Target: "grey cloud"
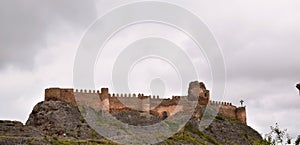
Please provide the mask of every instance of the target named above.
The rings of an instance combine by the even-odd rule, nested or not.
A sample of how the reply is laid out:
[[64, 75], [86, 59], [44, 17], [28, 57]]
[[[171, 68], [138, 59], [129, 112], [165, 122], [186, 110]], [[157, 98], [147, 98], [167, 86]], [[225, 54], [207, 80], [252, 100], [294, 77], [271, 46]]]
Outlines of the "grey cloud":
[[[218, 9], [213, 9], [217, 12], [211, 12], [209, 9], [205, 12], [220, 15], [209, 15], [204, 17], [215, 33], [223, 50], [227, 66], [228, 74], [229, 79], [246, 78], [269, 81], [276, 79], [297, 79], [298, 75], [300, 72], [300, 68], [297, 62], [300, 62], [300, 57], [296, 54], [300, 54], [300, 48], [299, 44], [300, 39], [299, 35], [300, 31], [299, 27], [300, 23], [300, 14], [297, 10], [296, 4], [291, 1], [285, 2], [274, 2], [273, 6], [267, 3], [251, 1], [246, 5], [236, 2], [225, 4], [223, 7], [217, 6]], [[258, 3], [262, 6], [257, 6]], [[228, 8], [237, 7], [233, 9]], [[280, 10], [276, 9], [280, 7]]]
[[298, 47], [299, 38], [297, 38], [296, 32], [293, 34], [285, 34], [285, 32], [281, 32], [281, 36], [275, 35], [276, 34], [257, 35], [257, 38], [246, 43], [243, 50], [232, 55], [227, 59], [229, 76], [233, 78], [245, 77], [249, 78], [250, 77], [258, 79], [268, 80], [269, 81], [275, 79], [289, 79], [291, 78], [296, 80], [300, 72], [300, 68], [298, 63], [300, 59], [296, 54], [300, 54], [300, 49], [296, 47]]
[[211, 28], [223, 50], [226, 63], [227, 73], [227, 86], [225, 99], [238, 105], [240, 99], [244, 99], [247, 106], [247, 115], [249, 124], [260, 132], [265, 133], [270, 131], [269, 126], [279, 123], [282, 128], [287, 128], [289, 133], [295, 137], [300, 133], [295, 128], [300, 125], [297, 121], [300, 119], [294, 112], [300, 109], [299, 103], [300, 101], [295, 85], [299, 80], [300, 69], [299, 65], [300, 59], [300, 47], [299, 45], [300, 39], [299, 35], [300, 31], [300, 14], [298, 9], [299, 3], [295, 1], [263, 1], [247, 1], [246, 3], [237, 1], [233, 2], [226, 1], [219, 5], [215, 5], [216, 1], [213, 2], [203, 3], [203, 9], [199, 9], [200, 14]]
[[[207, 23], [215, 35], [224, 53], [227, 69], [227, 93], [224, 99], [238, 105], [240, 99], [244, 99], [247, 106], [247, 115], [249, 124], [260, 132], [266, 134], [269, 130], [269, 126], [277, 122], [285, 128], [292, 131], [291, 133], [294, 137], [300, 133], [292, 129], [299, 127], [299, 117], [295, 114], [300, 110], [299, 103], [300, 100], [295, 85], [299, 80], [300, 69], [299, 65], [300, 59], [299, 55], [300, 51], [299, 45], [300, 39], [300, 22], [299, 1], [274, 1], [268, 0], [263, 2], [258, 0], [246, 1], [229, 1], [213, 0], [211, 1], [195, 1], [191, 4], [198, 13], [205, 23]], [[77, 29], [86, 28], [97, 16], [97, 11], [104, 11], [111, 6], [116, 6], [124, 1], [101, 1], [96, 10], [94, 1], [65, 0], [61, 1], [13, 1], [0, 1], [0, 70], [7, 66], [12, 65], [25, 69], [29, 69], [35, 67], [35, 58], [38, 52], [47, 48], [57, 51], [55, 46], [47, 46], [47, 36], [52, 33], [54, 37], [60, 35], [59, 30], [65, 29], [65, 25]], [[34, 105], [33, 98], [40, 96], [39, 100], [42, 100], [44, 86], [50, 87], [54, 84], [58, 86], [71, 85], [70, 68], [66, 69], [65, 65], [70, 66], [72, 65], [71, 59], [65, 59], [71, 55], [65, 51], [60, 51], [62, 60], [55, 55], [44, 55], [48, 57], [56, 57], [52, 66], [37, 63], [37, 68], [41, 68], [39, 72], [32, 72], [34, 76], [29, 80], [22, 80], [15, 76], [25, 76], [22, 78], [29, 78], [22, 72], [10, 76], [11, 72], [3, 74], [2, 78], [10, 78], [3, 82], [3, 86], [7, 86], [7, 82], [13, 82], [13, 84], [0, 92], [3, 100], [7, 100], [0, 108], [2, 108], [1, 116], [7, 118], [24, 118], [28, 115], [20, 115], [30, 111]], [[11, 100], [25, 97], [21, 94], [25, 94], [32, 99], [26, 98], [25, 102], [22, 108], [16, 104]], [[45, 81], [33, 83], [40, 87], [34, 88], [28, 85], [31, 79], [37, 78], [39, 76]], [[183, 5], [189, 5], [188, 1], [174, 0]], [[46, 68], [50, 70], [46, 77], [43, 77]], [[67, 39], [57, 39], [60, 43], [64, 41], [70, 41]], [[30, 102], [31, 108], [28, 108], [27, 102]], [[80, 39], [81, 36], [76, 36], [76, 40]], [[16, 86], [23, 82], [24, 85]], [[25, 92], [22, 89], [31, 91]], [[211, 85], [206, 85], [210, 89]], [[9, 109], [9, 113], [4, 111]], [[18, 69], [13, 72], [21, 71]], [[66, 71], [64, 74], [62, 70]]]
[[87, 27], [97, 15], [95, 6], [93, 1], [66, 0], [62, 1], [39, 1], [35, 0], [27, 1], [16, 1], [13, 0], [9, 1], [0, 1], [0, 21], [1, 19], [0, 28], [0, 69], [11, 65], [25, 69], [32, 69], [34, 66], [34, 56], [42, 49], [47, 49], [47, 35], [56, 29], [60, 29], [60, 25], [66, 24], [69, 27]]

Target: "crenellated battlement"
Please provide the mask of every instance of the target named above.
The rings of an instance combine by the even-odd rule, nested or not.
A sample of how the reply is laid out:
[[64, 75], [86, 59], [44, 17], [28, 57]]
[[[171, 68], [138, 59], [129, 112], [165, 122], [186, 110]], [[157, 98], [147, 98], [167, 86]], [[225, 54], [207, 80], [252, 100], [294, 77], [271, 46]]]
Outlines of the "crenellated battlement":
[[99, 90], [95, 90], [81, 89], [76, 89], [75, 88], [74, 93], [100, 93], [100, 91]]
[[117, 112], [123, 110], [136, 110], [138, 111], [152, 113], [162, 117], [164, 117], [164, 114], [172, 115], [183, 110], [183, 106], [178, 105], [179, 100], [192, 101], [198, 101], [198, 107], [204, 107], [208, 105], [213, 106], [219, 107], [219, 114], [225, 116], [238, 119], [245, 123], [246, 123], [246, 112], [245, 107], [237, 107], [228, 102], [216, 101], [210, 100], [210, 92], [205, 87], [204, 83], [195, 82], [191, 82], [189, 87], [188, 96], [173, 96], [170, 98], [161, 98], [157, 95], [145, 95], [142, 93], [110, 93], [108, 88], [101, 88], [100, 90], [78, 89], [69, 89], [53, 88], [49, 88], [45, 90], [45, 101], [49, 101], [51, 100], [58, 101], [62, 101], [66, 102], [75, 107], [78, 105], [89, 105], [98, 110], [102, 110], [110, 112]]
[[[157, 95], [146, 95], [139, 93], [140, 94], [132, 93], [134, 94], [128, 93], [111, 93], [113, 94], [109, 94], [108, 93], [109, 97], [126, 98], [126, 97], [131, 98], [146, 98], [155, 99], [159, 99], [161, 98]], [[96, 90], [80, 89], [76, 89], [75, 88], [74, 93], [81, 94], [79, 93], [86, 94], [98, 94], [102, 92], [100, 90]], [[48, 91], [56, 89], [60, 89], [60, 88], [50, 88], [46, 90]], [[179, 96], [172, 96], [175, 97], [181, 97]], [[62, 90], [67, 90], [65, 89], [61, 89]]]
[[220, 105], [233, 106], [232, 103], [219, 101], [211, 101], [210, 100], [209, 105]]

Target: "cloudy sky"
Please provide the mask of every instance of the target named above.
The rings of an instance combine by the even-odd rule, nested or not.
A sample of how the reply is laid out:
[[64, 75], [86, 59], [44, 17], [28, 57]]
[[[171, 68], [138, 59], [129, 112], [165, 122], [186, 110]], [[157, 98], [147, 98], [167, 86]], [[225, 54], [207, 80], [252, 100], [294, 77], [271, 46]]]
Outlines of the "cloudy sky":
[[[300, 97], [295, 87], [296, 83], [300, 82], [300, 69], [299, 65], [300, 59], [300, 48], [298, 42], [300, 42], [300, 2], [296, 0], [266, 0], [262, 1], [258, 0], [245, 1], [231, 0], [227, 1], [217, 0], [206, 1], [192, 0], [188, 1], [172, 0], [172, 2], [191, 11], [207, 24], [217, 41], [223, 53], [226, 66], [226, 91], [224, 100], [232, 102], [239, 106], [239, 100], [244, 99], [247, 107], [248, 124], [261, 133], [269, 132], [269, 126], [278, 122], [282, 128], [287, 128], [289, 133], [295, 136], [299, 134], [300, 118]], [[0, 88], [0, 119], [19, 120], [25, 123], [34, 105], [43, 100], [44, 89], [48, 87], [73, 87], [73, 68], [77, 50], [85, 33], [97, 19], [112, 8], [122, 5], [126, 2], [134, 2], [133, 0], [93, 1], [66, 0], [60, 1], [44, 1], [32, 0], [28, 1], [2, 0], [0, 4]], [[124, 29], [108, 42], [103, 51], [104, 56], [98, 55], [107, 62], [96, 62], [95, 74], [102, 74], [115, 60], [113, 59], [119, 51], [111, 50], [119, 45], [133, 41], [130, 37], [144, 37], [151, 33], [171, 40], [186, 51], [193, 50], [194, 46], [193, 42], [187, 37], [173, 29], [153, 24], [146, 24], [139, 26], [132, 26]], [[161, 62], [153, 63], [158, 60], [141, 62], [135, 65], [137, 69], [132, 69], [132, 74], [128, 77], [138, 82], [135, 78], [151, 77], [151, 73], [143, 70], [151, 66], [165, 72], [161, 74], [153, 69], [153, 78], [168, 73], [174, 78], [172, 68]], [[206, 72], [208, 68], [203, 61], [196, 56], [192, 56], [194, 64], [201, 76], [201, 80], [207, 82], [207, 88], [212, 87], [210, 74]], [[99, 86], [110, 86], [111, 80], [95, 75], [95, 83]], [[141, 86], [150, 84], [145, 79], [145, 83], [130, 86], [131, 89], [137, 89]], [[196, 66], [203, 65], [203, 71]], [[168, 77], [164, 81], [168, 82]], [[178, 93], [172, 91], [168, 93]], [[203, 57], [200, 53], [199, 58]]]

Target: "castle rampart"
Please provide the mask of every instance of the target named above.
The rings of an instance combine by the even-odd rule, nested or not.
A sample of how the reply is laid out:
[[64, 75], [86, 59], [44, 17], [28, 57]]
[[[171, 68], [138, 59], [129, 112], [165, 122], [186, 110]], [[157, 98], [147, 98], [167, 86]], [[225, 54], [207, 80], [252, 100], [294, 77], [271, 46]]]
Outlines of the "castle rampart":
[[[246, 124], [246, 111], [245, 107], [237, 107], [228, 102], [210, 101], [210, 97], [209, 90], [206, 90], [204, 83], [192, 82], [190, 85], [196, 86], [200, 88], [200, 91], [194, 90], [189, 90], [189, 96], [172, 96], [172, 98], [164, 99], [160, 99], [159, 96], [147, 96], [143, 94], [126, 94], [122, 93], [120, 94], [116, 93], [110, 94], [108, 88], [101, 88], [101, 90], [89, 90], [83, 89], [77, 90], [70, 89], [50, 88], [45, 90], [45, 101], [53, 100], [56, 101], [63, 101], [68, 103], [72, 106], [83, 105], [87, 105], [92, 107], [97, 110], [101, 110], [113, 113], [126, 110], [134, 110], [142, 112], [154, 114], [161, 117], [167, 116], [171, 116], [174, 114], [183, 110], [184, 106], [178, 104], [181, 99], [188, 101], [198, 101], [198, 106], [201, 107], [209, 105], [219, 107], [219, 115], [232, 118], [237, 119]], [[199, 95], [190, 95], [193, 93], [195, 94], [195, 91]]]
[[66, 89], [54, 88], [50, 88], [45, 90], [45, 101], [53, 100], [58, 101], [63, 101], [68, 103], [73, 106], [76, 106], [76, 101], [74, 95], [74, 90], [72, 89]]

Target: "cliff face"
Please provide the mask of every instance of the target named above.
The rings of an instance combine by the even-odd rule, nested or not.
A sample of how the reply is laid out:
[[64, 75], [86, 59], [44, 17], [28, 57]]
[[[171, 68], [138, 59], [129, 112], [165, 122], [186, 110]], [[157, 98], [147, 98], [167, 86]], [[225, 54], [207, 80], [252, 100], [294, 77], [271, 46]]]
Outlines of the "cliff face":
[[96, 134], [94, 130], [90, 128], [81, 115], [78, 109], [69, 105], [67, 103], [59, 101], [45, 101], [39, 103], [35, 106], [26, 123], [26, 126], [31, 126], [36, 128], [42, 133], [46, 135], [51, 136], [56, 135], [61, 131], [66, 134], [69, 138], [78, 139], [83, 139], [102, 138], [100, 135]]
[[197, 130], [197, 126], [199, 126], [199, 120], [194, 118], [189, 121], [184, 130], [179, 132], [172, 137], [162, 143], [169, 144], [197, 144], [220, 145], [248, 145], [259, 144], [262, 139], [261, 135], [256, 131], [250, 127], [236, 120], [231, 120], [231, 119], [218, 116], [209, 126], [209, 127], [202, 131]]
[[21, 123], [22, 122], [14, 121], [0, 121], [0, 137], [2, 135], [21, 137], [27, 137], [34, 136], [39, 137], [43, 136], [43, 134], [39, 132], [36, 128], [30, 126], [26, 126]]
[[[4, 121], [0, 121], [0, 144], [53, 144], [57, 143], [60, 144], [64, 143], [79, 144], [93, 144], [97, 143], [102, 144], [113, 143], [104, 139], [92, 129], [88, 125], [81, 115], [78, 109], [64, 102], [58, 101], [45, 101], [37, 104], [30, 115], [26, 125], [21, 124], [20, 122]], [[258, 133], [250, 127], [239, 121], [220, 116], [218, 116], [210, 125], [207, 129], [200, 131], [196, 127], [199, 126], [199, 118], [193, 117], [186, 126], [185, 129], [180, 131], [172, 137], [159, 144], [238, 144], [249, 145], [258, 140], [262, 139]], [[130, 112], [124, 113], [114, 114], [115, 117], [124, 122], [127, 122], [131, 124], [137, 124], [145, 122], [147, 123], [145, 125], [158, 122], [160, 118], [153, 117], [147, 118], [143, 117], [143, 113], [128, 111]], [[58, 136], [60, 131], [62, 131], [65, 135]], [[136, 121], [132, 122], [134, 118]], [[142, 119], [144, 119], [149, 119], [146, 121]]]
[[35, 137], [38, 138], [43, 137], [43, 134], [33, 127], [23, 125], [21, 122], [15, 121], [0, 121], [0, 144], [3, 145], [9, 145], [22, 144], [26, 144], [30, 142], [31, 141], [31, 137]]

